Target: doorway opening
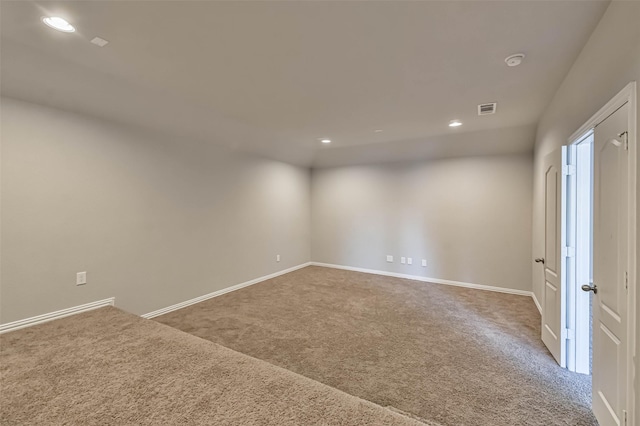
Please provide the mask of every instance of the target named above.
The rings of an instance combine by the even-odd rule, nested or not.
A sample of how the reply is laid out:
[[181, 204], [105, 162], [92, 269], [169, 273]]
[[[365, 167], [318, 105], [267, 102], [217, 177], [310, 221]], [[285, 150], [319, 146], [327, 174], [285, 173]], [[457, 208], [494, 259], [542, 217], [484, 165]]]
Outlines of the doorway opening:
[[582, 291], [582, 286], [593, 286], [593, 170], [594, 134], [592, 129], [574, 141], [567, 149], [567, 163], [565, 173], [566, 179], [566, 242], [566, 302], [566, 323], [568, 334], [566, 342], [567, 368], [580, 374], [592, 374], [592, 323], [592, 291]]

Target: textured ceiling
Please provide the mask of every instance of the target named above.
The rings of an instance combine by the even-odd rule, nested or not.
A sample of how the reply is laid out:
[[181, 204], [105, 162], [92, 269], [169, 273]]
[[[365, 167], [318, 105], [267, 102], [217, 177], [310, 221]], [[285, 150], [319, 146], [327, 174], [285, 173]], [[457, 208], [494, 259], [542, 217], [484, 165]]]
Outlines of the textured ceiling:
[[[322, 166], [465, 155], [480, 155], [530, 151], [534, 141], [535, 124], [608, 5], [607, 1], [475, 1], [401, 2], [323, 2], [92, 1], [76, 2], [1, 1], [1, 88], [4, 95], [84, 113], [177, 136], [192, 138], [301, 165]], [[56, 33], [39, 22], [42, 15], [63, 15], [79, 29], [73, 34]], [[478, 117], [475, 106], [485, 102], [499, 102], [497, 115]], [[521, 67], [508, 68], [503, 58], [518, 51], [528, 55]], [[102, 49], [88, 42], [97, 35], [111, 42]], [[448, 122], [456, 117], [465, 123], [458, 129], [448, 128]], [[317, 139], [328, 136], [334, 143], [324, 147]]]

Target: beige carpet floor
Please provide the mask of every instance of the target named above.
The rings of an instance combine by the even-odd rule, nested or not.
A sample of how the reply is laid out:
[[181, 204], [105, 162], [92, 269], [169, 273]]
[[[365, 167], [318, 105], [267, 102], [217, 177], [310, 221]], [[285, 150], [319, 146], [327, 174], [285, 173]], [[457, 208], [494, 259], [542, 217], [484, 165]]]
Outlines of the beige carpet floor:
[[0, 336], [0, 424], [5, 425], [318, 425], [419, 425], [416, 421], [296, 374], [174, 329], [112, 308], [103, 308], [97, 310], [6, 334]]
[[160, 322], [290, 370], [380, 405], [392, 407], [422, 419], [432, 420], [448, 426], [471, 425], [511, 426], [516, 425], [597, 425], [590, 411], [590, 377], [569, 373], [557, 365], [540, 340], [540, 316], [531, 298], [311, 266], [156, 318]]

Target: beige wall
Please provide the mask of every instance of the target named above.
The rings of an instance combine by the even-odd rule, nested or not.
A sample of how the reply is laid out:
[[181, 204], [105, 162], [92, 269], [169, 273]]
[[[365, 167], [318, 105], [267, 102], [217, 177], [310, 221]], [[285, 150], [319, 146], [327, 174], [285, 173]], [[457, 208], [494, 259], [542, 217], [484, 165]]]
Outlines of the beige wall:
[[[309, 170], [281, 163], [255, 158], [201, 144], [174, 141], [61, 111], [2, 98], [2, 244], [0, 322], [5, 323], [113, 296], [118, 306], [138, 315], [309, 261], [310, 257], [309, 220]], [[77, 271], [88, 271], [88, 285], [75, 286]], [[276, 253], [282, 256], [280, 264], [275, 261]]]
[[[429, 162], [345, 167], [312, 170], [312, 261], [522, 290], [530, 290], [532, 159], [530, 155], [497, 156], [450, 159]], [[413, 266], [400, 264], [400, 256], [413, 257]], [[386, 254], [394, 255], [394, 263], [386, 263]], [[427, 259], [427, 268], [420, 266], [423, 258]]]
[[[535, 154], [533, 255], [542, 256], [544, 251], [543, 230], [543, 210], [544, 206], [542, 164], [545, 155], [568, 142], [568, 138], [575, 131], [631, 81], [640, 81], [640, 2], [613, 1], [586, 45], [540, 121], [537, 132]], [[543, 282], [542, 268], [533, 264], [533, 289], [540, 301]], [[640, 327], [638, 327], [637, 343], [640, 344]], [[640, 296], [637, 301], [640, 313]], [[640, 398], [640, 392], [636, 392], [636, 396]], [[637, 405], [640, 410], [640, 401]], [[640, 238], [636, 241], [640, 244]], [[637, 252], [640, 253], [640, 245]]]

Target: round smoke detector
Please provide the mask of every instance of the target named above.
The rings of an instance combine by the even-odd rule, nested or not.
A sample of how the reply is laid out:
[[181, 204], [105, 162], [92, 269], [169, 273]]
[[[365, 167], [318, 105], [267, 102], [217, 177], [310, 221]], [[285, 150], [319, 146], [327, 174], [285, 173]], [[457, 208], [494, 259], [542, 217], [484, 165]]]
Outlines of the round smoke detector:
[[510, 67], [514, 67], [520, 65], [525, 57], [525, 55], [521, 53], [519, 53], [510, 56], [505, 59], [506, 64]]

